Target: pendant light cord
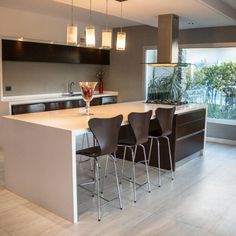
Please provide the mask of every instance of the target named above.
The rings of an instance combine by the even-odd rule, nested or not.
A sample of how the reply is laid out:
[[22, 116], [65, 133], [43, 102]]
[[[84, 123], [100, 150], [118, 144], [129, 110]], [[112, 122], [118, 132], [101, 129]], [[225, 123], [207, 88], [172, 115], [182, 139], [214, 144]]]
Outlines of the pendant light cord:
[[72, 0], [71, 11], [71, 22], [73, 26], [74, 20], [74, 13], [73, 4], [73, 0]]
[[108, 28], [108, 0], [106, 0], [106, 31]]
[[92, 0], [90, 0], [90, 9], [89, 13], [90, 21], [90, 26], [92, 23]]
[[123, 2], [121, 2], [121, 26], [120, 24], [121, 31], [121, 33], [123, 29], [122, 28], [123, 14]]

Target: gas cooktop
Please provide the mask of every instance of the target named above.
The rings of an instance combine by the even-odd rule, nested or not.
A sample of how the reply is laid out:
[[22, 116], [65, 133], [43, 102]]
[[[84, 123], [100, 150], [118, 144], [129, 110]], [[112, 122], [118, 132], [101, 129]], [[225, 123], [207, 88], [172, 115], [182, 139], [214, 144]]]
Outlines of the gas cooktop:
[[156, 104], [160, 104], [173, 105], [177, 106], [182, 105], [188, 104], [188, 102], [186, 101], [181, 101], [171, 100], [167, 100], [156, 99], [152, 100], [147, 100], [146, 103]]

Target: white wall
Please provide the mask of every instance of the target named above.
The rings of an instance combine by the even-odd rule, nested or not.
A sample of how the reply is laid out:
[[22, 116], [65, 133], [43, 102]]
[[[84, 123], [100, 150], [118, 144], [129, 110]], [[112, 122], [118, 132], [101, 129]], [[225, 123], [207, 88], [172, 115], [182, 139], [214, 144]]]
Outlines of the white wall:
[[[106, 71], [106, 66], [105, 68], [98, 65], [78, 65], [54, 63], [31, 63], [27, 62], [25, 63], [17, 62], [11, 63], [4, 62], [2, 67], [2, 62], [0, 61], [0, 79], [4, 81], [3, 84], [12, 86], [13, 91], [4, 93], [4, 96], [38, 94], [47, 93], [64, 92], [66, 89], [69, 81], [96, 80], [96, 71], [102, 68]], [[39, 41], [58, 42], [64, 44], [66, 43], [66, 28], [68, 23], [70, 23], [70, 19], [54, 17], [47, 15], [38, 14], [31, 12], [1, 7], [0, 8], [0, 37], [4, 38], [7, 37], [22, 37], [26, 39]], [[95, 24], [96, 30], [96, 46], [100, 47], [101, 39], [101, 33], [102, 27]], [[78, 24], [79, 38], [84, 36], [84, 30], [87, 23], [83, 22], [75, 22]], [[1, 79], [2, 73], [3, 75], [3, 79]], [[67, 13], [65, 10], [65, 16]]]
[[[0, 36], [4, 36], [23, 37], [37, 40], [41, 40], [62, 42], [66, 43], [66, 28], [68, 23], [70, 23], [70, 19], [66, 20], [67, 19], [60, 18], [24, 11], [0, 7]], [[79, 36], [84, 36], [84, 29], [87, 23], [83, 22], [75, 22], [78, 24]], [[100, 45], [101, 35], [101, 31], [102, 27], [97, 25], [96, 24], [97, 42], [96, 42], [98, 47]]]

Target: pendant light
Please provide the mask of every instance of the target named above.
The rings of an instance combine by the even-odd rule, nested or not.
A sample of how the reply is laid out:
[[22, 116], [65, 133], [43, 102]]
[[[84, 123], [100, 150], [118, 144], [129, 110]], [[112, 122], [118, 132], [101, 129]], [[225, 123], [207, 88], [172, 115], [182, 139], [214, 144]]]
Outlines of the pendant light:
[[[122, 27], [121, 25], [120, 30], [121, 31], [117, 32], [116, 50], [125, 50], [126, 46], [126, 34], [127, 33], [123, 32]], [[115, 1], [121, 2], [121, 20], [123, 17], [123, 2], [128, 0], [117, 0]]]
[[74, 21], [74, 11], [73, 0], [72, 0], [71, 11], [71, 25], [70, 23], [67, 27], [67, 44], [76, 45], [77, 45], [77, 26], [78, 25], [74, 24], [73, 19]]
[[103, 29], [102, 32], [102, 48], [107, 49], [111, 49], [112, 45], [112, 30], [108, 28], [108, 0], [106, 0], [106, 29]]
[[86, 46], [89, 47], [95, 47], [95, 27], [91, 25], [91, 21], [92, 7], [92, 0], [90, 0], [90, 25], [86, 27], [85, 32], [86, 30]]

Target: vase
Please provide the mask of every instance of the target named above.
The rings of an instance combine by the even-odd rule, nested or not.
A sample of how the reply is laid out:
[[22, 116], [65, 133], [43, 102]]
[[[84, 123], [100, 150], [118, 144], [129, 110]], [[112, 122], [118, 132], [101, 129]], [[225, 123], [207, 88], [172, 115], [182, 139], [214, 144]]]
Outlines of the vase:
[[92, 100], [94, 95], [94, 91], [97, 84], [97, 82], [81, 82], [79, 83], [81, 88], [82, 93], [82, 97], [86, 104], [85, 108], [86, 112], [86, 115], [92, 115], [92, 113], [90, 111], [90, 103]]

